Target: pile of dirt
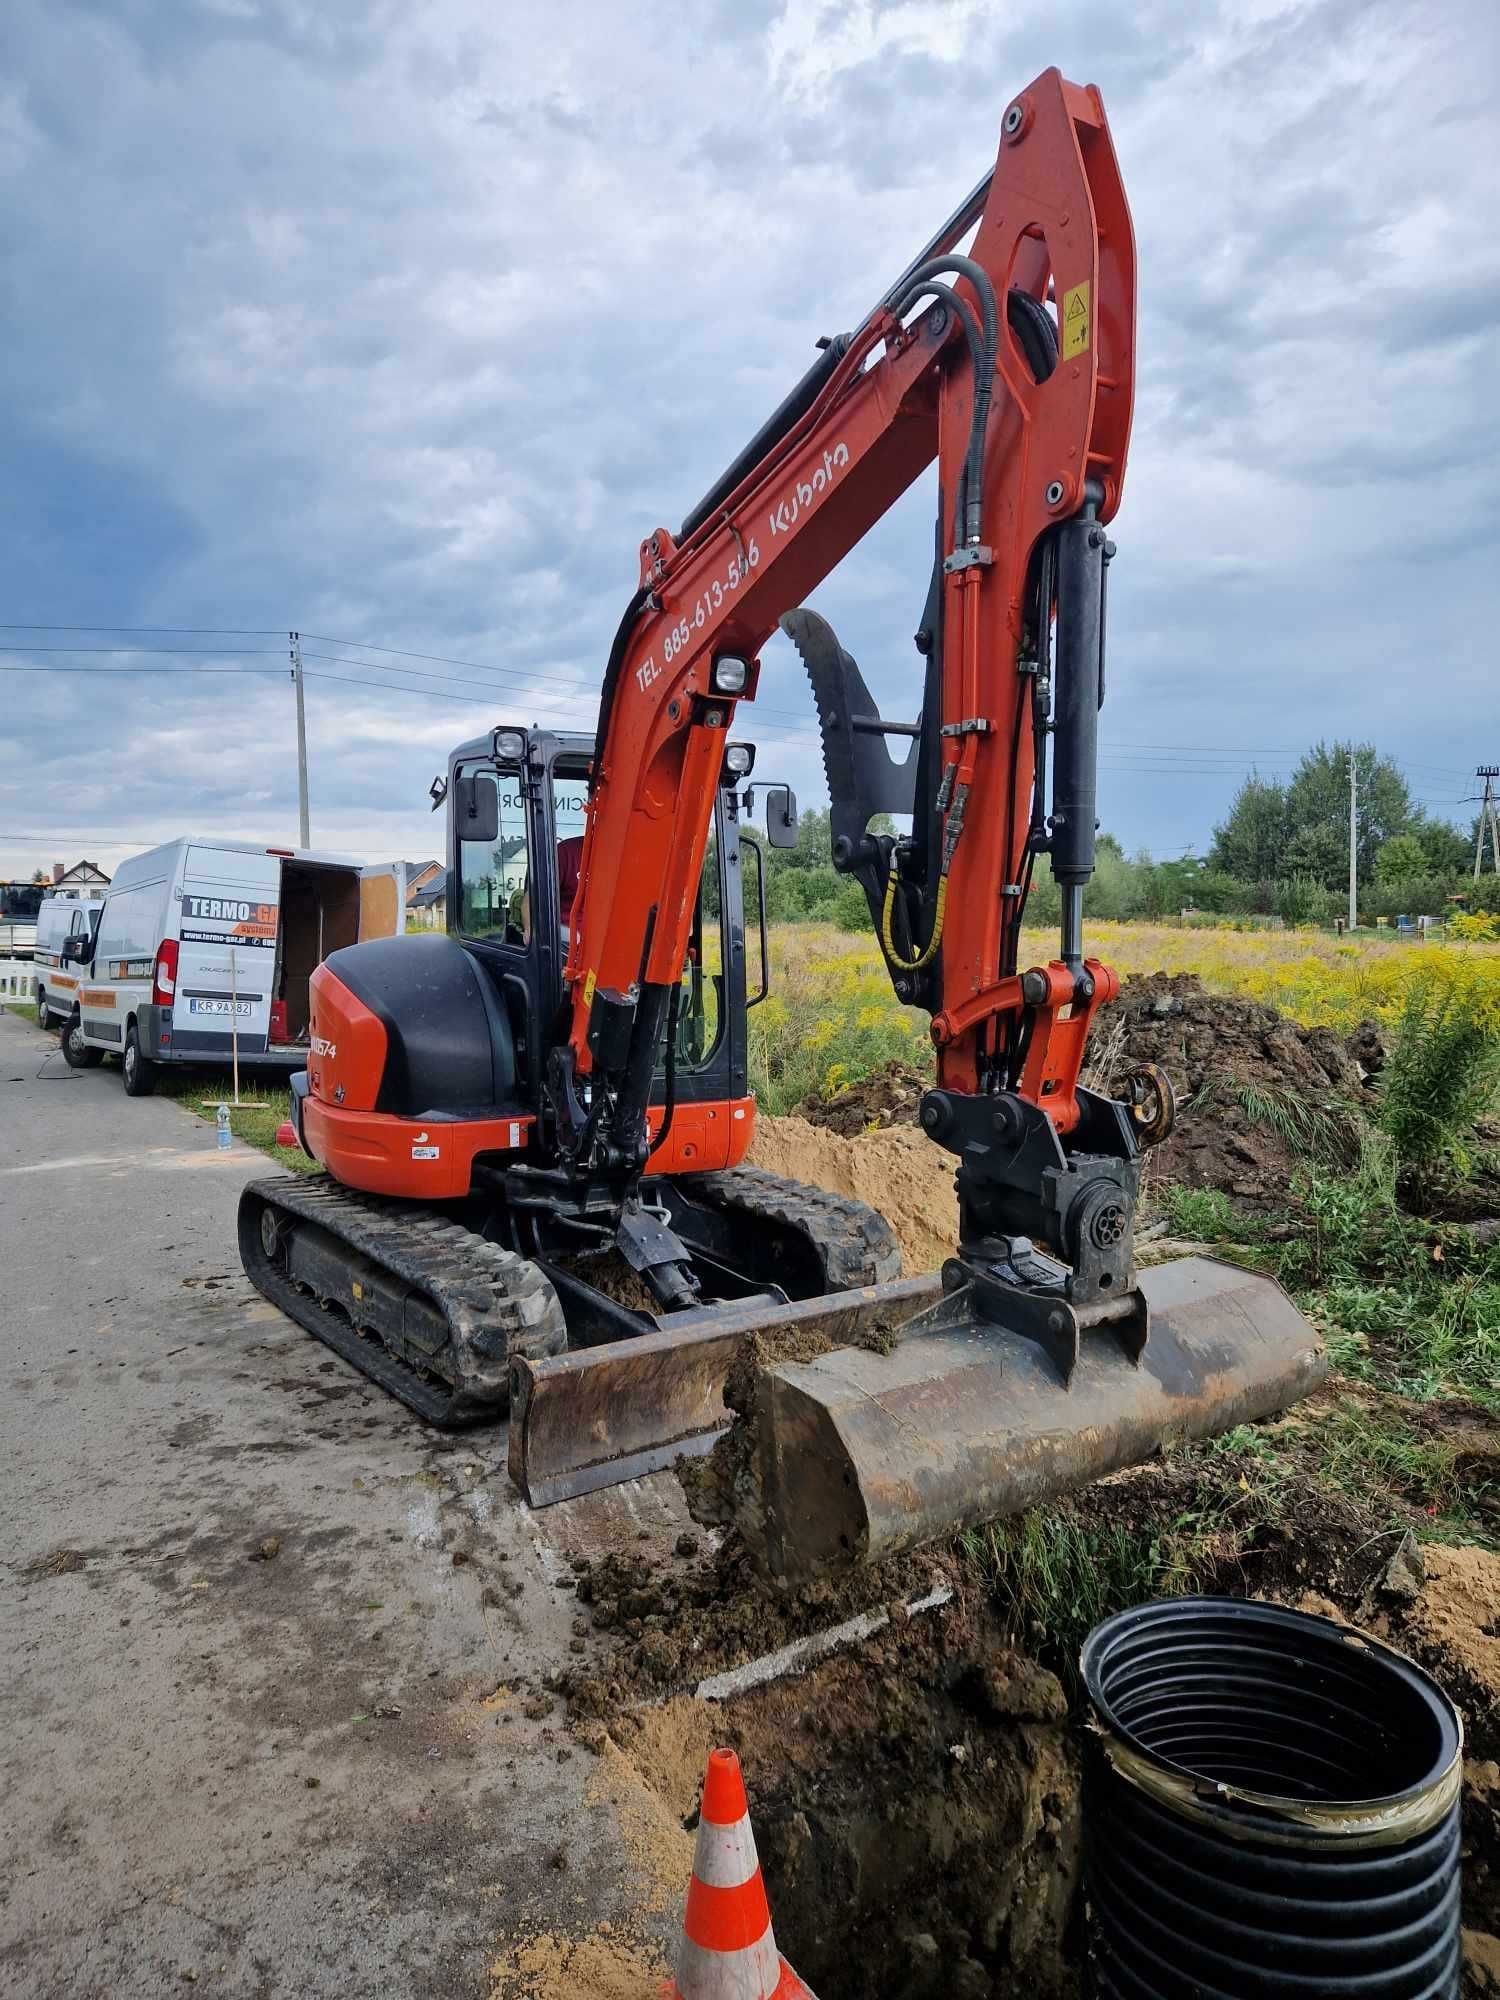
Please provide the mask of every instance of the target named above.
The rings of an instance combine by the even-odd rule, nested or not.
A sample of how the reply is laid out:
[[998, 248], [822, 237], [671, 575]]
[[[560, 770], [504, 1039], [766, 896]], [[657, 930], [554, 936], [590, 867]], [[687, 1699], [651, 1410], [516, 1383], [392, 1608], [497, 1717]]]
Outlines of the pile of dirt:
[[1179, 1098], [1179, 1114], [1174, 1134], [1147, 1156], [1153, 1180], [1226, 1192], [1242, 1208], [1263, 1210], [1284, 1207], [1289, 1181], [1309, 1143], [1352, 1144], [1359, 1101], [1384, 1059], [1377, 1029], [1365, 1022], [1347, 1039], [1326, 1028], [1304, 1029], [1272, 1007], [1235, 996], [1209, 994], [1193, 974], [1160, 974], [1126, 980], [1118, 1003], [1099, 1019], [1089, 1051], [1098, 1087], [1108, 1089], [1130, 1065], [1153, 1062], [1167, 1071]]
[[743, 1338], [725, 1378], [724, 1402], [736, 1417], [707, 1454], [680, 1459], [675, 1469], [694, 1521], [712, 1527], [737, 1525], [744, 1536], [755, 1536], [763, 1524], [758, 1428], [755, 1408], [758, 1378], [764, 1371], [785, 1362], [809, 1361], [840, 1346], [861, 1346], [888, 1354], [898, 1340], [898, 1324], [871, 1320], [851, 1338], [810, 1327], [793, 1326], [758, 1331]]
[[814, 1125], [849, 1139], [894, 1124], [916, 1124], [922, 1095], [932, 1080], [910, 1065], [893, 1060], [864, 1078], [849, 1084], [826, 1098], [815, 1092], [805, 1097], [797, 1111]]
[[589, 1611], [594, 1629], [616, 1635], [608, 1661], [572, 1676], [564, 1687], [574, 1717], [607, 1719], [632, 1704], [693, 1690], [707, 1676], [868, 1611], [914, 1600], [940, 1585], [957, 1586], [957, 1564], [938, 1549], [788, 1589], [763, 1579], [746, 1545], [733, 1532], [701, 1554], [694, 1536], [683, 1537], [679, 1546], [693, 1555], [659, 1562], [643, 1552], [615, 1553], [575, 1562], [577, 1600]]
[[[1260, 1212], [1284, 1206], [1287, 1187], [1307, 1142], [1352, 1143], [1358, 1106], [1386, 1060], [1379, 1029], [1367, 1020], [1345, 1038], [1326, 1028], [1304, 1029], [1272, 1007], [1236, 996], [1210, 994], [1195, 974], [1158, 974], [1127, 979], [1118, 1001], [1098, 1018], [1090, 1043], [1085, 1080], [1108, 1092], [1133, 1064], [1152, 1063], [1166, 1069], [1179, 1099], [1178, 1127], [1170, 1139], [1148, 1155], [1150, 1177], [1162, 1182], [1223, 1191], [1242, 1208]], [[825, 1099], [807, 1098], [798, 1122], [864, 1147], [915, 1126], [926, 1079], [914, 1068], [893, 1064]]]
[[615, 1935], [607, 1923], [595, 1934], [581, 1938], [546, 1932], [516, 1938], [503, 1948], [490, 1965], [491, 2000], [615, 2000], [654, 2000], [664, 1986], [669, 1969], [661, 1952], [649, 1943]]
[[750, 1164], [868, 1203], [889, 1222], [901, 1248], [903, 1270], [908, 1276], [936, 1269], [957, 1245], [957, 1210], [954, 1157], [931, 1143], [914, 1123], [897, 1125], [851, 1138], [801, 1117], [758, 1117], [749, 1159]]

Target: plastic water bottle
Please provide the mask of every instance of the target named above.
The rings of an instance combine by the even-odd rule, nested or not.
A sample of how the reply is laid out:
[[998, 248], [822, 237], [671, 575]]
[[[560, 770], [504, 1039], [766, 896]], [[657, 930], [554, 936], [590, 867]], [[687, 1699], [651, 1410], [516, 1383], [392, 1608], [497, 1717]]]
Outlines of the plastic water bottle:
[[222, 1102], [218, 1105], [216, 1113], [217, 1145], [219, 1150], [229, 1150], [232, 1142], [229, 1108]]

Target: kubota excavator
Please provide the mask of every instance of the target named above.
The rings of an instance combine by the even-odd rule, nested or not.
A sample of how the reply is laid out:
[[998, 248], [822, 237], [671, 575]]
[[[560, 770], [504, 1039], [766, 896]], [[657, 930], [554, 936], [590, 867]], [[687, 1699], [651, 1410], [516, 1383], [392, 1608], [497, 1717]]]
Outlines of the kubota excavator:
[[[1104, 693], [1106, 581], [1132, 414], [1136, 303], [1132, 225], [1099, 94], [1047, 70], [1005, 108], [996, 164], [853, 333], [823, 343], [818, 361], [680, 526], [651, 533], [604, 672], [596, 738], [504, 725], [454, 752], [445, 788], [450, 858], [447, 938], [367, 942], [335, 952], [313, 977], [310, 1068], [294, 1085], [298, 1134], [327, 1177], [264, 1179], [244, 1191], [239, 1233], [246, 1269], [266, 1296], [433, 1423], [510, 1415], [510, 1473], [535, 1505], [652, 1470], [720, 1435], [726, 1372], [749, 1334], [817, 1332], [830, 1351], [763, 1370], [756, 1384], [756, 1544], [783, 1575], [877, 1557], [1081, 1484], [1163, 1445], [1273, 1412], [1313, 1388], [1325, 1368], [1318, 1340], [1272, 1280], [1195, 1257], [1136, 1274], [1132, 1243], [1141, 1149], [1170, 1127], [1171, 1091], [1159, 1074], [1134, 1075], [1116, 1098], [1080, 1086], [1086, 1038], [1119, 981], [1082, 947], [1082, 896], [1094, 864], [1097, 718]], [[753, 1133], [745, 1028], [768, 983], [761, 849], [740, 836], [754, 753], [731, 732], [778, 624], [797, 645], [815, 692], [831, 798], [834, 864], [864, 887], [898, 998], [930, 1012], [938, 1079], [921, 1101], [921, 1127], [956, 1158], [961, 1240], [941, 1274], [902, 1278], [891, 1229], [869, 1208], [742, 1165]], [[935, 458], [940, 472], [936, 548], [917, 638], [922, 694], [916, 722], [886, 722], [828, 624], [801, 602]], [[1061, 948], [1050, 964], [1019, 968], [1019, 938], [1032, 866], [1044, 852], [1062, 892]], [[763, 785], [772, 844], [796, 837], [790, 791]]]

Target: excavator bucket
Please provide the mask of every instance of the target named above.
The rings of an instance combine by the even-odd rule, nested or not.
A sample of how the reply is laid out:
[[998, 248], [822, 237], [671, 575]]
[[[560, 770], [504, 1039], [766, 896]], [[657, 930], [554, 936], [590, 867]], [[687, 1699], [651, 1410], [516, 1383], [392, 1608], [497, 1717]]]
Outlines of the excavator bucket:
[[749, 1478], [738, 1481], [739, 1525], [771, 1574], [797, 1580], [878, 1560], [1051, 1499], [1181, 1442], [1272, 1415], [1311, 1393], [1327, 1372], [1322, 1344], [1283, 1290], [1270, 1278], [1195, 1256], [1144, 1271], [1139, 1280], [1150, 1314], [1144, 1348], [1100, 1328], [1085, 1336], [1069, 1381], [1036, 1340], [974, 1316], [961, 1297], [944, 1296], [938, 1278], [909, 1279], [766, 1311], [753, 1308], [703, 1324], [513, 1366], [509, 1469], [532, 1504], [544, 1504], [622, 1480], [714, 1446], [727, 1427], [723, 1382], [747, 1334], [799, 1332], [879, 1344], [832, 1347], [815, 1358], [768, 1367], [758, 1377]]
[[772, 1573], [795, 1579], [895, 1555], [945, 1535], [1026, 1509], [1152, 1456], [1176, 1441], [1202, 1438], [1294, 1405], [1323, 1381], [1328, 1363], [1320, 1340], [1275, 1280], [1206, 1258], [1191, 1257], [1143, 1271], [1139, 1281], [1150, 1311], [1150, 1336], [1134, 1362], [1125, 1345], [1101, 1329], [1086, 1337], [1067, 1385], [1042, 1345], [1002, 1327], [943, 1309], [886, 1355], [847, 1349], [769, 1369], [759, 1379], [756, 1442], [765, 1563]]

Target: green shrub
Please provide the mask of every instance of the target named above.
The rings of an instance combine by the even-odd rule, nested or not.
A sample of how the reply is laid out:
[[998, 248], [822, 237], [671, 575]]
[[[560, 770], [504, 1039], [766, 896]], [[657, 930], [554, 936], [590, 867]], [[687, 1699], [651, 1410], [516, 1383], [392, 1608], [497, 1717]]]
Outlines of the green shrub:
[[1165, 1188], [1160, 1201], [1174, 1234], [1192, 1242], [1217, 1243], [1232, 1240], [1238, 1232], [1239, 1226], [1228, 1197], [1222, 1190], [1210, 1188], [1195, 1189], [1176, 1185]]
[[1296, 874], [1277, 883], [1275, 895], [1275, 913], [1289, 924], [1324, 923], [1331, 919], [1337, 899], [1314, 877], [1308, 874]]
[[1500, 1024], [1492, 990], [1478, 978], [1438, 977], [1432, 972], [1415, 978], [1408, 987], [1381, 1082], [1380, 1122], [1392, 1140], [1400, 1167], [1421, 1175], [1445, 1166], [1466, 1172], [1472, 1161], [1471, 1127], [1500, 1090]]
[[872, 933], [875, 928], [866, 894], [860, 883], [850, 878], [843, 878], [839, 882], [829, 909], [833, 922], [843, 931]]

